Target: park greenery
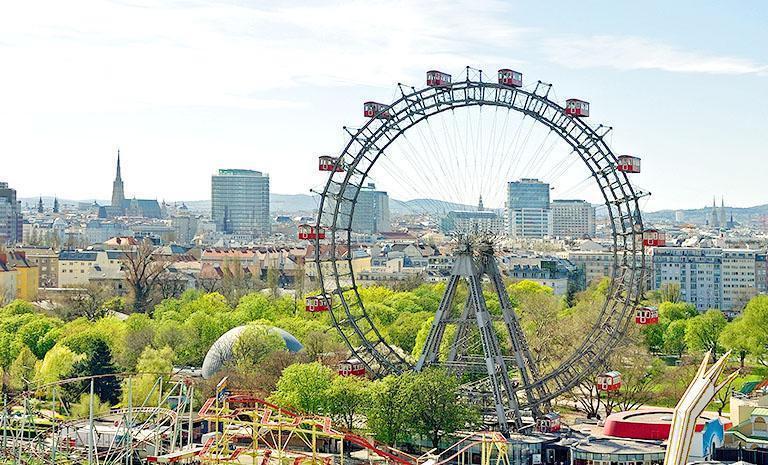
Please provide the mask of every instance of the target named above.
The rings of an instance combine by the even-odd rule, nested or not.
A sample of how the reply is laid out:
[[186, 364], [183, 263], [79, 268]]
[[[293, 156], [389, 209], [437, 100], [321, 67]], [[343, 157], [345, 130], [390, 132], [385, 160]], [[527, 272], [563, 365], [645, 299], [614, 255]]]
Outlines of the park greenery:
[[[336, 375], [335, 366], [347, 353], [327, 314], [305, 312], [297, 298], [267, 289], [228, 299], [220, 293], [189, 290], [177, 297], [165, 298], [146, 312], [130, 312], [135, 307], [121, 298], [106, 298], [97, 309], [83, 296], [46, 310], [18, 300], [0, 308], [0, 373], [3, 392], [12, 396], [15, 392], [35, 390], [44, 396], [46, 386], [61, 380], [99, 375], [94, 386], [99, 408], [129, 404], [123, 373], [146, 373], [132, 378], [132, 403], [147, 402], [158, 374], [170, 380], [175, 366], [200, 366], [210, 345], [229, 329], [243, 325], [250, 325], [233, 348], [232, 357], [220, 374], [229, 376], [231, 385], [254, 391], [280, 405], [303, 413], [328, 415], [347, 430], [367, 430], [381, 440], [394, 445], [416, 435], [437, 448], [444, 435], [479, 421], [477, 412], [458, 395], [461, 380], [438, 369], [371, 380]], [[691, 305], [680, 301], [679, 290], [670, 287], [649, 294], [647, 304], [659, 306], [659, 324], [631, 327], [625, 343], [614, 352], [605, 368], [622, 371], [624, 383], [618, 394], [607, 397], [595, 391], [592, 378], [579, 385], [559, 406], [563, 409], [572, 408], [593, 417], [616, 410], [637, 408], [643, 405], [672, 406], [684, 390], [703, 353], [732, 351], [733, 365], [743, 371], [737, 383], [762, 376], [768, 367], [768, 296], [755, 296], [746, 306], [740, 316], [730, 321], [717, 309], [700, 313]], [[572, 352], [595, 320], [610, 284], [605, 280], [567, 298], [554, 295], [550, 288], [528, 281], [507, 284], [511, 300], [519, 314], [534, 357], [545, 372]], [[421, 351], [446, 284], [420, 284], [399, 290], [380, 285], [359, 290], [368, 310], [384, 337], [406, 357], [416, 360]], [[71, 416], [82, 412], [90, 381], [65, 383], [59, 393]], [[305, 347], [300, 353], [288, 353], [281, 338], [268, 330], [272, 325], [292, 333]], [[491, 313], [501, 312], [492, 292], [485, 293]], [[200, 397], [210, 395], [218, 378], [200, 388]], [[512, 350], [499, 327], [497, 333], [507, 354]], [[714, 407], [722, 412], [728, 401], [721, 399]], [[462, 302], [467, 289], [459, 289], [458, 302]]]

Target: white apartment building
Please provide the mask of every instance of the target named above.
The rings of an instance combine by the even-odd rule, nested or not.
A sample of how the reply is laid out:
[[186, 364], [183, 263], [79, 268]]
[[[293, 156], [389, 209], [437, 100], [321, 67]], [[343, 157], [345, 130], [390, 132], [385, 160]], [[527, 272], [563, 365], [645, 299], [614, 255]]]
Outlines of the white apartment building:
[[590, 204], [583, 200], [553, 200], [550, 207], [552, 216], [552, 236], [561, 238], [566, 237], [578, 238], [594, 237], [596, 228], [595, 223], [595, 208]]

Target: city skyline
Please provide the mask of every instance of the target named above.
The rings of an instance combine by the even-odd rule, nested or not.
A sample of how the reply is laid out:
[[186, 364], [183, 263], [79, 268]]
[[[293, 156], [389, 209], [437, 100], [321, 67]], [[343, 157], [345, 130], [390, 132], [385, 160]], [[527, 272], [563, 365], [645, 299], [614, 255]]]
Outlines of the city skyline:
[[[191, 200], [208, 198], [208, 177], [219, 168], [253, 169], [271, 174], [273, 192], [305, 194], [325, 181], [316, 171], [316, 156], [325, 153], [338, 153], [346, 137], [341, 127], [363, 122], [361, 106], [366, 99], [393, 100], [397, 81], [420, 85], [425, 71], [434, 67], [457, 73], [466, 65], [482, 68], [492, 77], [498, 67], [511, 66], [523, 72], [526, 82], [551, 81], [558, 100], [577, 94], [592, 101], [590, 122], [614, 125], [609, 141], [616, 152], [643, 156], [643, 173], [632, 181], [653, 194], [645, 210], [702, 208], [713, 192], [726, 197], [730, 206], [745, 207], [767, 203], [759, 192], [764, 176], [759, 169], [765, 154], [765, 134], [760, 131], [768, 58], [753, 44], [766, 43], [765, 6], [755, 1], [750, 15], [687, 2], [664, 6], [668, 18], [649, 17], [654, 8], [608, 4], [548, 6], [522, 2], [485, 1], [447, 5], [442, 3], [269, 5], [258, 6], [200, 2], [185, 5], [148, 2], [88, 2], [79, 9], [52, 2], [46, 9], [17, 3], [0, 20], [0, 56], [10, 71], [2, 76], [0, 122], [6, 129], [0, 150], [18, 160], [33, 160], [43, 168], [28, 171], [19, 163], [3, 176], [24, 198], [46, 195], [75, 199], [107, 198], [109, 186], [100, 181], [112, 175], [114, 155], [119, 147], [126, 158], [123, 177], [131, 180], [131, 192], [144, 199]], [[366, 27], [372, 19], [391, 27]], [[680, 179], [680, 172], [691, 173], [690, 181]], [[394, 199], [403, 197], [386, 185]]]

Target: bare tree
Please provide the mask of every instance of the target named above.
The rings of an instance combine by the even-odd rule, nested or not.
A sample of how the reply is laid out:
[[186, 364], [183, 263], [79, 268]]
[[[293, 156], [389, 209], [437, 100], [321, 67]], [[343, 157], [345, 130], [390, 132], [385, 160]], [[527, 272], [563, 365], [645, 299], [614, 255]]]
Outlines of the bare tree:
[[270, 264], [267, 269], [267, 286], [270, 290], [270, 293], [274, 299], [279, 296], [279, 282], [280, 274], [279, 270]]
[[161, 276], [165, 273], [171, 262], [153, 254], [155, 249], [150, 240], [145, 239], [133, 250], [126, 248], [123, 253], [123, 265], [126, 276], [126, 280], [132, 289], [133, 299], [133, 311], [141, 313], [150, 313], [153, 294], [159, 283]]
[[221, 266], [222, 275], [219, 284], [219, 288], [214, 290], [222, 293], [227, 299], [231, 306], [236, 306], [241, 297], [264, 288], [263, 282], [248, 267], [244, 267], [239, 259], [228, 259], [223, 262]]
[[598, 418], [601, 405], [601, 400], [592, 378], [588, 378], [579, 384], [566, 395], [573, 403], [573, 407], [578, 411], [584, 413], [589, 418]]
[[66, 292], [56, 299], [59, 306], [59, 312], [62, 318], [68, 320], [83, 316], [92, 322], [105, 316], [108, 310], [104, 303], [111, 297], [110, 289], [106, 286], [98, 284], [91, 283], [84, 286], [73, 286], [68, 288]]
[[159, 277], [157, 289], [159, 298], [162, 300], [170, 298], [178, 298], [186, 290], [187, 282], [183, 275], [177, 271], [168, 270]]
[[734, 383], [736, 382], [736, 378], [734, 378], [722, 389], [716, 394], [715, 401], [717, 408], [719, 417], [722, 416], [725, 406], [729, 404], [730, 398], [734, 390]]

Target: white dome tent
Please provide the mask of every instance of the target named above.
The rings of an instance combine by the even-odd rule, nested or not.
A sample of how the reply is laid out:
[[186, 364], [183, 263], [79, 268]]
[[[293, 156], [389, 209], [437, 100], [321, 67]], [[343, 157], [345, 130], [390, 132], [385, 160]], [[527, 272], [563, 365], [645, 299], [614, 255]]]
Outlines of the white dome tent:
[[267, 327], [270, 332], [279, 335], [285, 343], [286, 349], [290, 352], [295, 353], [303, 350], [303, 345], [291, 334], [280, 328], [262, 325], [243, 325], [231, 329], [218, 338], [212, 345], [208, 351], [205, 357], [202, 368], [202, 375], [204, 379], [209, 379], [223, 367], [225, 363], [232, 358], [234, 345], [245, 330], [251, 327]]

